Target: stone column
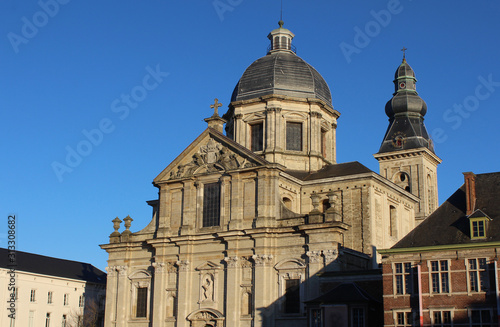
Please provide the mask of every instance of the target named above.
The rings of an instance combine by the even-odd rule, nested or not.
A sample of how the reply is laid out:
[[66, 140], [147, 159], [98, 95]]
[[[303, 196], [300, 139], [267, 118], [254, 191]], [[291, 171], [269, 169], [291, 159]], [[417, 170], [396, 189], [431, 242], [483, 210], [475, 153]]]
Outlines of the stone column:
[[235, 114], [235, 122], [234, 120], [235, 127], [234, 134], [234, 138], [236, 142], [245, 146], [246, 146], [245, 129], [244, 122], [242, 121], [243, 115], [241, 114]]
[[166, 185], [162, 185], [159, 191], [159, 216], [158, 237], [165, 236], [169, 234], [170, 230], [170, 216], [171, 212], [170, 207], [170, 193], [168, 188]]
[[275, 110], [275, 151], [281, 154], [285, 148], [283, 135], [285, 134], [283, 131], [283, 118], [281, 115], [282, 108], [276, 107]]
[[201, 182], [197, 182], [193, 184], [196, 188], [196, 199], [194, 204], [195, 208], [195, 219], [194, 224], [195, 228], [199, 228], [202, 227], [202, 221], [203, 215], [202, 217], [203, 203], [203, 185]]
[[192, 312], [190, 303], [195, 302], [191, 295], [192, 278], [190, 270], [190, 262], [187, 260], [180, 260], [176, 263], [179, 268], [178, 273], [177, 309], [177, 327], [190, 327], [188, 322], [185, 318]]
[[306, 252], [308, 259], [308, 282], [307, 280], [308, 285], [305, 289], [305, 296], [304, 300], [310, 300], [315, 298], [319, 296], [319, 279], [317, 273], [324, 267], [322, 254], [322, 250], [315, 250]]
[[154, 289], [152, 289], [153, 295], [153, 300], [150, 305], [152, 308], [152, 313], [150, 319], [153, 327], [159, 327], [164, 326], [165, 316], [165, 305], [166, 300], [165, 296], [166, 282], [166, 275], [165, 263], [161, 262], [153, 262], [152, 265], [154, 268]]
[[336, 122], [332, 124], [332, 125], [331, 148], [332, 152], [330, 160], [333, 162], [331, 163], [336, 163], [336, 132], [337, 124]]
[[228, 257], [225, 257], [224, 260], [227, 264], [226, 275], [226, 297], [225, 301], [226, 305], [226, 326], [239, 326], [239, 319], [241, 311], [241, 290], [240, 286], [241, 282], [241, 270], [239, 262], [239, 258], [236, 256], [232, 256]]
[[276, 108], [274, 107], [267, 107], [266, 112], [265, 137], [264, 151], [267, 153], [271, 153], [275, 151], [275, 147], [276, 143], [275, 136], [276, 133], [275, 128], [275, 124]]
[[129, 309], [130, 311], [131, 295], [130, 288], [127, 281], [127, 266], [117, 266], [116, 271], [118, 272], [117, 281], [117, 287], [116, 314], [115, 319], [116, 322], [115, 327], [125, 327], [127, 318], [130, 314]]
[[196, 215], [196, 191], [193, 180], [188, 180], [183, 182], [184, 187], [183, 192], [183, 209], [181, 227], [181, 235], [186, 235], [190, 233], [190, 232], [194, 230]]
[[116, 325], [117, 307], [118, 292], [117, 294], [118, 286], [118, 275], [115, 266], [111, 266], [106, 268], [107, 273], [106, 294], [105, 310], [104, 323], [105, 321], [104, 327], [112, 327]]
[[252, 258], [255, 264], [254, 267], [254, 311], [255, 309], [254, 318], [255, 326], [261, 326], [272, 327], [275, 325], [274, 314], [277, 308], [271, 308], [273, 296], [276, 285], [276, 281], [272, 279], [277, 275], [272, 272], [273, 255], [267, 254], [261, 254], [259, 255], [253, 255]]
[[234, 172], [236, 173], [231, 173], [231, 181], [232, 179], [231, 188], [231, 197], [230, 214], [229, 229], [233, 230], [242, 228], [243, 212], [243, 203], [244, 205], [243, 196], [243, 184], [240, 177], [238, 172]]
[[220, 226], [224, 228], [225, 230], [225, 226], [227, 226], [230, 220], [230, 203], [231, 199], [230, 186], [231, 176], [221, 176], [221, 185], [220, 212]]

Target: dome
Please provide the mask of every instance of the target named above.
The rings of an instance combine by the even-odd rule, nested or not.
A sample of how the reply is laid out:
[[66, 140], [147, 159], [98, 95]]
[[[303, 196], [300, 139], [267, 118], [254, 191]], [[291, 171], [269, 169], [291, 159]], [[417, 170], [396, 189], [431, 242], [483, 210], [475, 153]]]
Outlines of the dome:
[[395, 73], [395, 75], [394, 79], [397, 80], [403, 78], [415, 78], [415, 74], [413, 70], [410, 65], [406, 62], [406, 59], [403, 60], [403, 61], [397, 69]]
[[280, 22], [280, 28], [273, 30], [268, 37], [271, 41], [270, 51], [267, 55], [253, 62], [245, 71], [234, 89], [232, 96], [231, 101], [247, 100], [273, 94], [303, 98], [316, 98], [321, 100], [332, 106], [331, 94], [328, 85], [320, 74], [310, 65], [294, 53], [294, 48], [291, 42], [294, 35], [288, 30], [282, 27], [282, 22]]

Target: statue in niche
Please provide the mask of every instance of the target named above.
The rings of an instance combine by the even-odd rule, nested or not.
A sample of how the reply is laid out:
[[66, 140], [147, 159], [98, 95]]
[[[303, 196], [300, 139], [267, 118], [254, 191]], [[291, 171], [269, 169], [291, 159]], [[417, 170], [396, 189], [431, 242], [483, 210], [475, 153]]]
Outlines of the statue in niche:
[[213, 294], [214, 286], [213, 277], [211, 274], [207, 274], [203, 277], [202, 282], [202, 301], [213, 301]]

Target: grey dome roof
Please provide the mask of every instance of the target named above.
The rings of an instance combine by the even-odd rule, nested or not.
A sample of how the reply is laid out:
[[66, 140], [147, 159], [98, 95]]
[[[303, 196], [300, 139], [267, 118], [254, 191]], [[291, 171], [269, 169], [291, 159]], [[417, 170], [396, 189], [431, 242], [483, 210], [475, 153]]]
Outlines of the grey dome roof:
[[274, 94], [304, 98], [316, 98], [324, 101], [331, 106], [332, 104], [331, 94], [328, 85], [320, 74], [310, 65], [291, 51], [275, 51], [257, 60], [250, 65], [243, 74], [235, 88], [232, 95], [231, 101], [247, 100], [260, 97], [266, 95]]

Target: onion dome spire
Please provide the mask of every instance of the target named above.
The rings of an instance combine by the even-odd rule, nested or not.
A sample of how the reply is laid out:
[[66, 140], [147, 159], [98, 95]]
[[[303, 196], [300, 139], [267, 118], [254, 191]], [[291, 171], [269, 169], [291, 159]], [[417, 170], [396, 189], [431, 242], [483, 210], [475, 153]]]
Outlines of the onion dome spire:
[[380, 148], [379, 153], [418, 148], [424, 147], [434, 152], [432, 141], [423, 122], [427, 110], [427, 106], [425, 102], [418, 94], [416, 90], [416, 84], [417, 80], [413, 70], [406, 60], [405, 55], [403, 55], [403, 59], [396, 71], [394, 79], [395, 91], [391, 100], [388, 101], [385, 108], [390, 124]]

